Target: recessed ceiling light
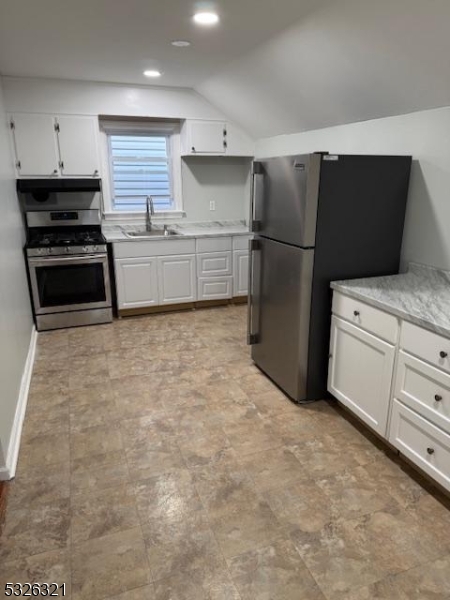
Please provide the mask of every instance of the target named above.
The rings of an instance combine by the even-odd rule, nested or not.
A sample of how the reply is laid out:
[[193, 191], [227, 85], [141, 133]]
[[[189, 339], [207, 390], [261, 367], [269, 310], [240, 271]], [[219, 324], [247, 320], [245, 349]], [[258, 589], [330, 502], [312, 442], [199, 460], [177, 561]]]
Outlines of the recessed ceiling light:
[[156, 78], [161, 76], [162, 74], [160, 71], [156, 70], [147, 70], [142, 73], [147, 77]]
[[187, 47], [191, 45], [192, 44], [188, 41], [182, 40], [176, 40], [171, 42], [172, 45], [178, 47]]
[[216, 13], [210, 12], [200, 12], [195, 14], [193, 18], [196, 23], [202, 25], [213, 25], [218, 23], [219, 19], [218, 15]]

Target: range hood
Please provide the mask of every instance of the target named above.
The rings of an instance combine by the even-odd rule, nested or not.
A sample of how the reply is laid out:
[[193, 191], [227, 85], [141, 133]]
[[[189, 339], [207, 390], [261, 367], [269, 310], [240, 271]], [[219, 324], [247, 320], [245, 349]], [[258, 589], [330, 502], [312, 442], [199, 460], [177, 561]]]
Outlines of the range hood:
[[97, 178], [76, 179], [62, 178], [52, 178], [50, 179], [18, 179], [16, 187], [18, 192], [33, 194], [46, 194], [60, 192], [97, 192], [101, 191], [101, 179]]

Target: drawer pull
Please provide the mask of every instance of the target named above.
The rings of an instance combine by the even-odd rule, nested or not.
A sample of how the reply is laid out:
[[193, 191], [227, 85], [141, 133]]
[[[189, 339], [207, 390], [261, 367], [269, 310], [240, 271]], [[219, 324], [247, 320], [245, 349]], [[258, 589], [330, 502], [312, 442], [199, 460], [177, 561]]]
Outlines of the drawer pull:
[[427, 449], [427, 453], [430, 455], [433, 455], [435, 451], [433, 448], [428, 447]]
[[360, 316], [360, 312], [356, 310], [354, 310], [353, 313], [355, 317], [356, 317]]
[[448, 353], [444, 351], [440, 351], [439, 356], [440, 354], [440, 357], [444, 359], [445, 358], [448, 356]]
[[442, 396], [437, 394], [434, 397], [434, 398], [436, 402], [440, 402], [442, 400]]

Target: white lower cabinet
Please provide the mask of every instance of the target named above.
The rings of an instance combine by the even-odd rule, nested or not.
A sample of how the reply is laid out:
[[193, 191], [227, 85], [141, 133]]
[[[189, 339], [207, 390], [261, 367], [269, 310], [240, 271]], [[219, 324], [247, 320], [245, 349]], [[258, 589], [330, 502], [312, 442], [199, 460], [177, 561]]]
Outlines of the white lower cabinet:
[[237, 297], [240, 296], [247, 296], [248, 292], [249, 263], [249, 254], [248, 250], [233, 250], [234, 285], [233, 296]]
[[448, 358], [450, 351], [450, 339], [406, 321], [399, 319], [363, 302], [335, 292], [333, 299], [333, 311], [331, 331], [328, 389], [337, 399], [395, 447], [402, 454], [450, 492], [450, 365]]
[[205, 278], [201, 277], [198, 280], [198, 294], [197, 298], [199, 301], [206, 300], [214, 300], [227, 299], [232, 297], [233, 277], [229, 276], [222, 277], [209, 277]]
[[339, 318], [333, 316], [331, 330], [329, 375], [328, 380], [328, 390], [373, 429], [382, 435], [386, 435], [394, 361], [395, 347], [382, 340]]
[[195, 255], [184, 255], [180, 256], [161, 256], [157, 258], [158, 266], [158, 276], [160, 304], [174, 304], [188, 302], [194, 302], [196, 299], [196, 292]]
[[392, 407], [392, 413], [389, 440], [403, 454], [444, 487], [450, 490], [450, 435], [434, 425], [414, 411], [405, 406], [395, 398]]
[[115, 266], [116, 282], [118, 305], [118, 309], [125, 309], [141, 307], [154, 306], [159, 304], [157, 268], [157, 260], [155, 256], [148, 258], [135, 258], [115, 259]]

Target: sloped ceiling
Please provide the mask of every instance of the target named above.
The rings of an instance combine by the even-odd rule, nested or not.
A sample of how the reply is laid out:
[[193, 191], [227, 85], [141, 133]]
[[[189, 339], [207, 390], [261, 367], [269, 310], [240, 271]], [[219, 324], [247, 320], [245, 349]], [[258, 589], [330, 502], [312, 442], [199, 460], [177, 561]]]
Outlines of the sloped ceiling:
[[295, 24], [196, 87], [198, 91], [256, 138], [292, 133], [352, 122], [406, 113], [450, 104], [450, 0], [335, 0], [307, 15]]

